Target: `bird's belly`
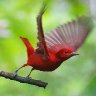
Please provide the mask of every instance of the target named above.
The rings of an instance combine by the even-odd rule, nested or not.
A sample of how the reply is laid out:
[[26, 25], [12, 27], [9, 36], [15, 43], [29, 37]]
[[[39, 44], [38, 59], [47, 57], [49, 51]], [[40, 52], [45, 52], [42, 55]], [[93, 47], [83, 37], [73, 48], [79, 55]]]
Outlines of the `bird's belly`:
[[52, 71], [56, 69], [58, 67], [59, 67], [60, 64], [57, 64], [47, 61], [43, 63], [40, 63], [32, 64], [32, 67], [37, 70], [44, 71]]
[[33, 58], [29, 60], [31, 60], [28, 65], [33, 67], [34, 69], [42, 71], [52, 71], [59, 67], [59, 64], [60, 66], [61, 62], [54, 62], [49, 59], [43, 58], [41, 57], [35, 58], [35, 56], [30, 57]]

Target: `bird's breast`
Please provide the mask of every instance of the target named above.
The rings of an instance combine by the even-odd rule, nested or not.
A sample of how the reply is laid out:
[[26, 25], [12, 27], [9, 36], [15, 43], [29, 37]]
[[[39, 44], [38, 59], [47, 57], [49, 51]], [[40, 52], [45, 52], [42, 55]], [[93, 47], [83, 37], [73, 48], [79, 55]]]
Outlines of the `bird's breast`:
[[32, 54], [28, 59], [28, 65], [33, 67], [34, 69], [42, 71], [52, 71], [59, 67], [62, 62], [58, 61], [55, 57], [54, 59], [54, 56], [50, 56], [53, 58], [47, 58], [40, 54]]

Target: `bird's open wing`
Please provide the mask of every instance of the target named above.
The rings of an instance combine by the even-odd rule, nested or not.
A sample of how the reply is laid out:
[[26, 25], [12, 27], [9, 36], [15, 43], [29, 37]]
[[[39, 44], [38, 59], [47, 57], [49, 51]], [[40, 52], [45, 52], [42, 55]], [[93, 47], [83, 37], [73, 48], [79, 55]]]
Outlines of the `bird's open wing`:
[[63, 25], [62, 25], [54, 30], [45, 34], [46, 42], [48, 49], [49, 49], [53, 50], [51, 49], [58, 51], [63, 48], [69, 48], [74, 50], [75, 51], [80, 47], [86, 38], [88, 34], [89, 34], [91, 29], [92, 29], [92, 27], [91, 23], [92, 23], [89, 17], [83, 16], [85, 17], [81, 16], [83, 17], [79, 17], [78, 19]]
[[38, 33], [38, 38], [39, 42], [37, 44], [37, 48], [36, 52], [39, 53], [41, 53], [45, 55], [46, 56], [48, 56], [48, 53], [46, 44], [43, 30], [42, 23], [42, 15], [44, 14], [45, 8], [45, 4], [40, 11], [39, 15], [38, 15], [37, 19]]

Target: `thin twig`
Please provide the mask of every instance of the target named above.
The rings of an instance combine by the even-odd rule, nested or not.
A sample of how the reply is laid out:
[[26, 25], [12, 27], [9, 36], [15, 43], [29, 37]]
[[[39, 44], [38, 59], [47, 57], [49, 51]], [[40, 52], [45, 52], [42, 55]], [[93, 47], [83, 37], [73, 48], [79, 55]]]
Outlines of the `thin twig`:
[[40, 87], [47, 88], [45, 87], [49, 84], [40, 80], [37, 80], [33, 79], [20, 76], [16, 75], [16, 76], [12, 73], [7, 72], [0, 70], [0, 76], [7, 78], [11, 80], [17, 81], [21, 83], [25, 83], [33, 85]]

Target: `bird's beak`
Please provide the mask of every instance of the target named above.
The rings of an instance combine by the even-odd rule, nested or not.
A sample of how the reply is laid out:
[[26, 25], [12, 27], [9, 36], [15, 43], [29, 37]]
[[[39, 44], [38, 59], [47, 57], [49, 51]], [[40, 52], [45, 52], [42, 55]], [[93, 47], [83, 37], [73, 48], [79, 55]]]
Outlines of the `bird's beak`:
[[71, 56], [80, 55], [78, 53], [74, 52], [73, 53], [72, 51]]

